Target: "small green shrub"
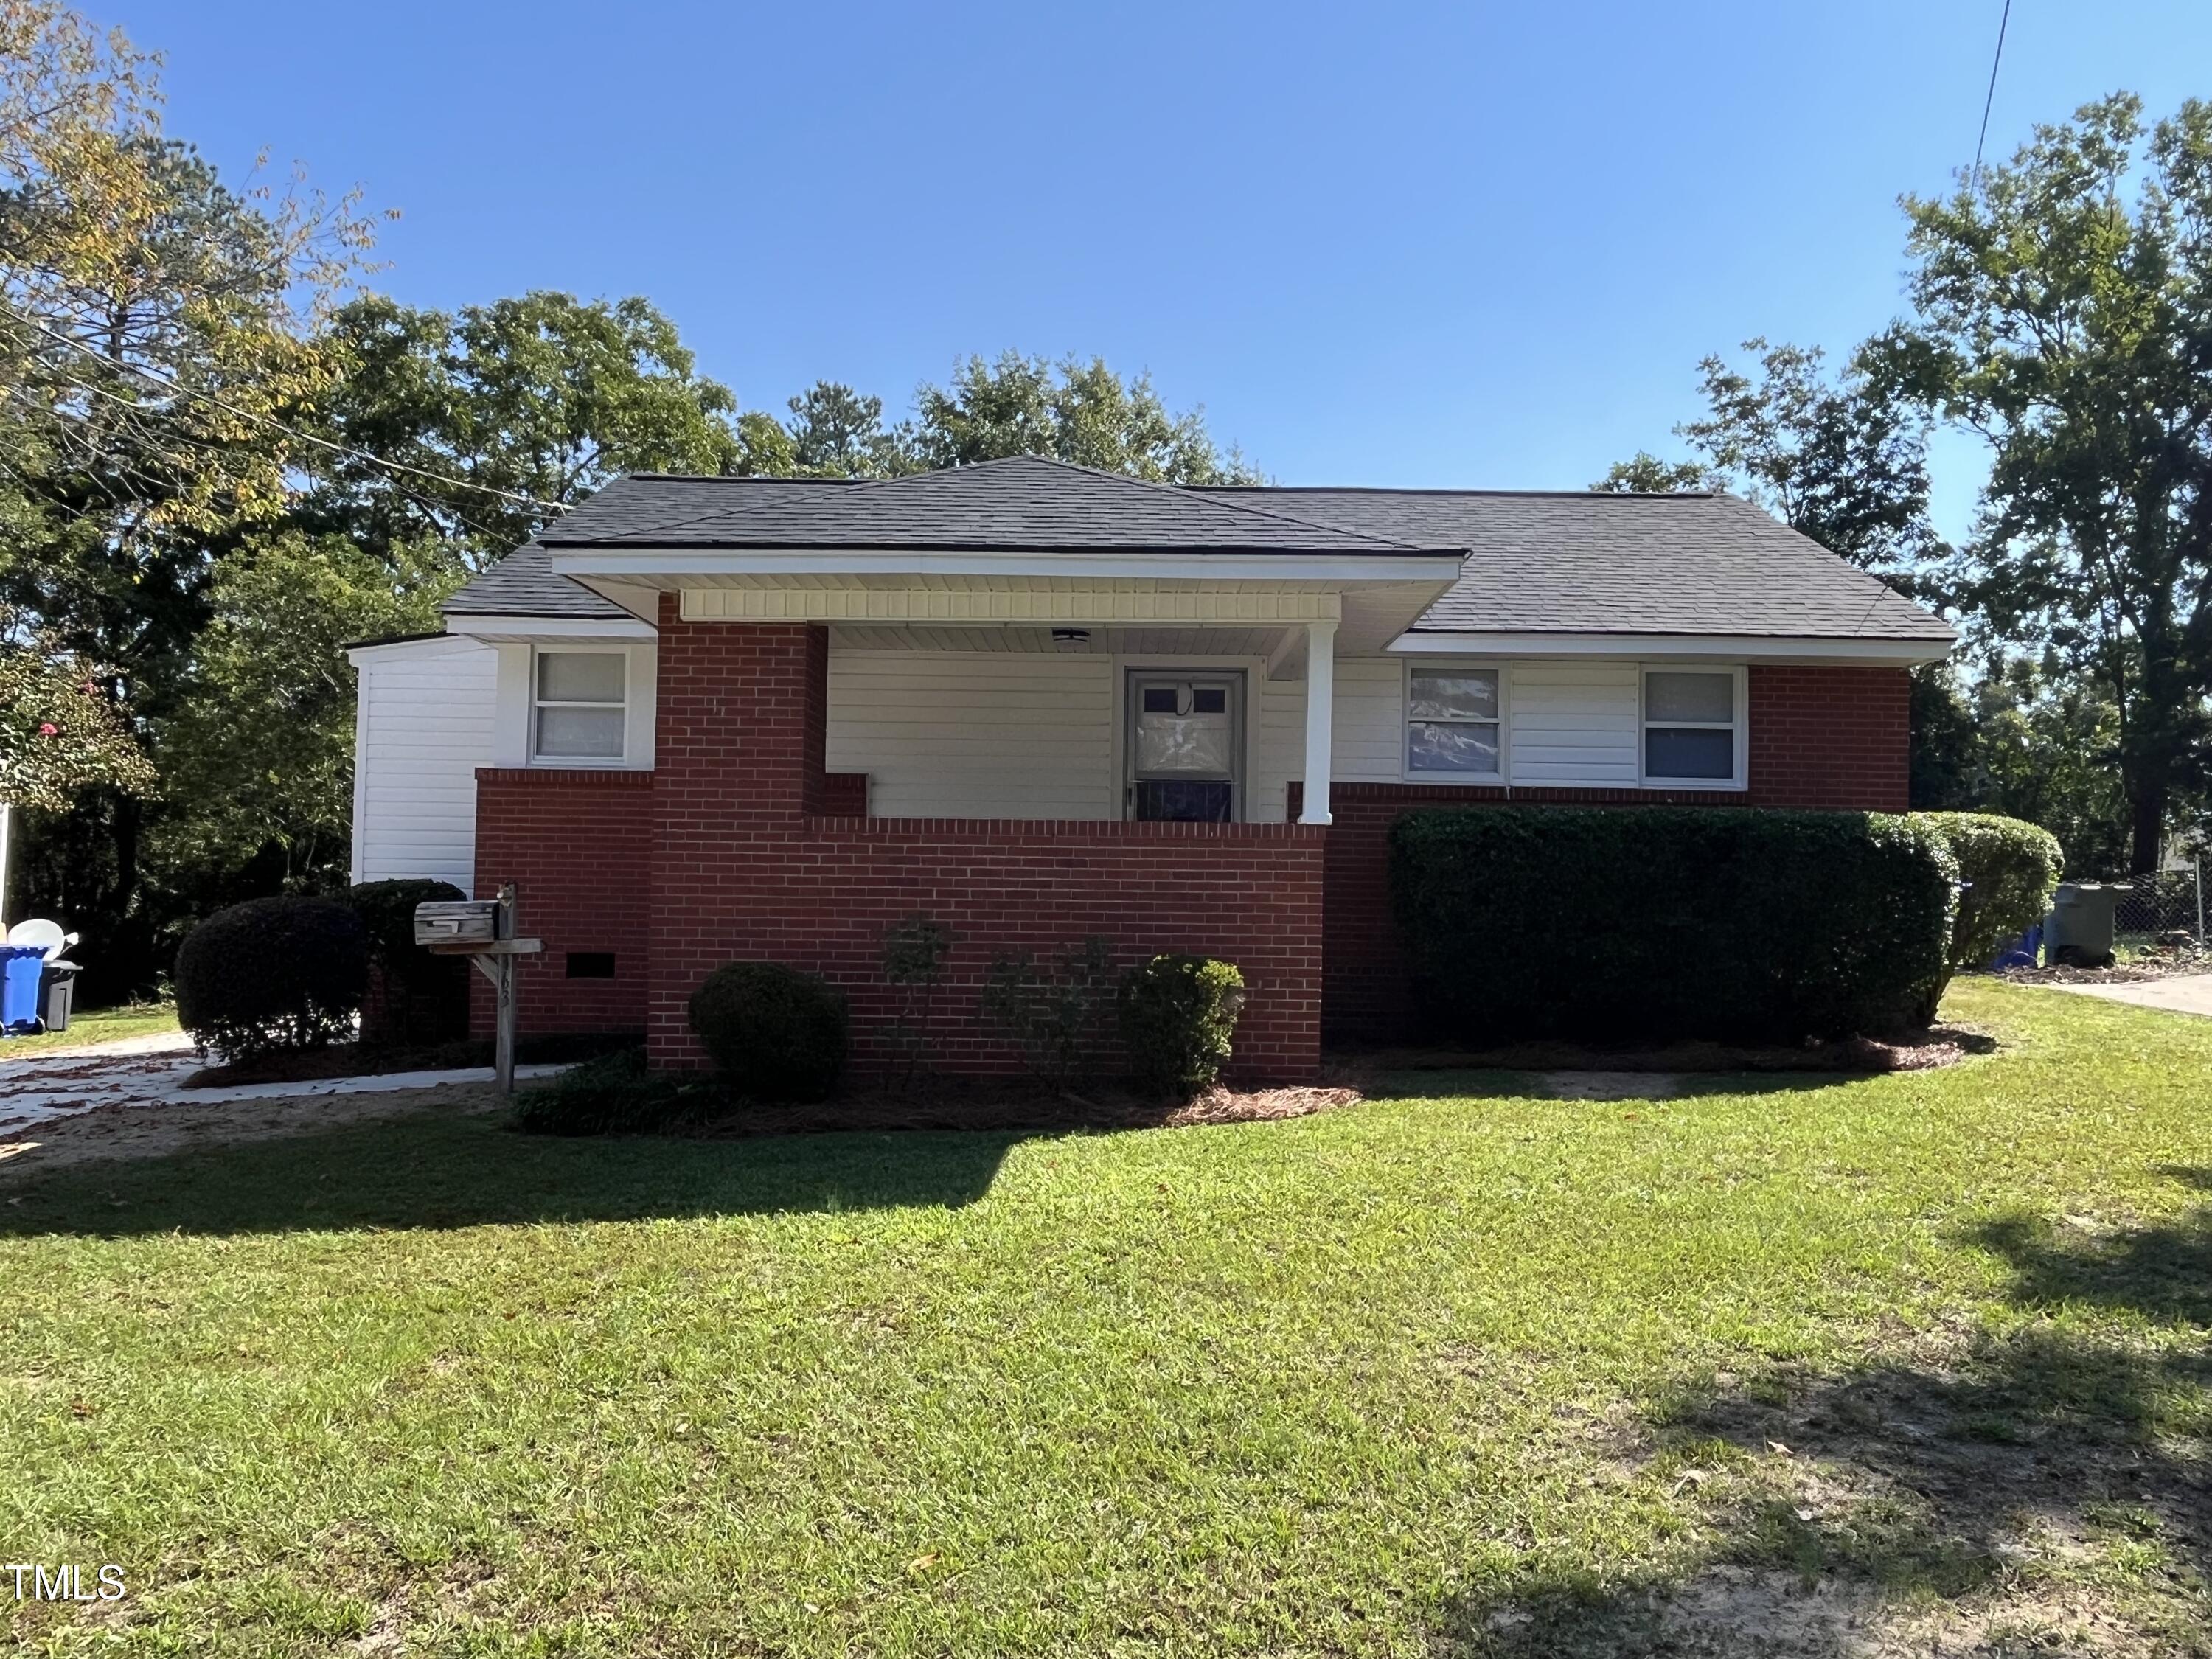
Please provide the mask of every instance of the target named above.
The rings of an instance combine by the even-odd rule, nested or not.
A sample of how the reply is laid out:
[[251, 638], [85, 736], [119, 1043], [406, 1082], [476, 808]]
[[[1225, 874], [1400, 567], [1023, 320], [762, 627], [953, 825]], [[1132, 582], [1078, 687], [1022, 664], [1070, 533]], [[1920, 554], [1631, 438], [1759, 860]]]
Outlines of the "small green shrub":
[[1029, 953], [998, 955], [988, 967], [981, 1005], [986, 1022], [1015, 1045], [1030, 1073], [1043, 1084], [1063, 1092], [1073, 1089], [1099, 1044], [1104, 1012], [1112, 992], [1110, 941], [1091, 935], [1077, 946], [1056, 951], [1049, 963], [1041, 964]]
[[1916, 813], [1915, 818], [1941, 836], [1952, 854], [1965, 884], [1951, 935], [1948, 964], [1953, 973], [1986, 966], [2003, 944], [2039, 922], [2047, 913], [2064, 863], [2057, 839], [2039, 826], [2003, 816], [1962, 812]]
[[1135, 1079], [1146, 1092], [1186, 1100], [1214, 1083], [1230, 1057], [1235, 1025], [1244, 1002], [1243, 981], [1235, 964], [1189, 955], [1162, 954], [1129, 969], [1121, 980], [1116, 998], [1121, 1032]]
[[1486, 807], [1407, 813], [1391, 830], [1393, 905], [1413, 967], [1418, 1012], [1433, 1033], [1477, 1043], [1550, 1036], [1603, 1042], [1707, 1038], [1781, 1042], [1888, 1032], [1916, 1020], [1942, 980], [1951, 933], [1956, 866], [1941, 835], [1907, 817], [1748, 809]]
[[526, 1089], [516, 1099], [515, 1125], [528, 1133], [568, 1136], [654, 1133], [711, 1115], [720, 1091], [696, 1081], [647, 1071], [644, 1049], [634, 1048], [602, 1055], [577, 1066], [548, 1083]]
[[360, 917], [368, 938], [372, 993], [364, 1005], [362, 1033], [363, 1043], [405, 1046], [438, 1043], [464, 1038], [467, 1034], [469, 963], [460, 957], [434, 955], [414, 941], [414, 911], [419, 903], [458, 901], [466, 896], [453, 884], [429, 878], [403, 878], [355, 884], [343, 901]]
[[849, 1047], [848, 1006], [842, 994], [817, 976], [777, 963], [738, 962], [726, 964], [708, 975], [689, 1000], [690, 1024], [731, 1092], [745, 1098], [769, 1101], [818, 1101], [829, 1096], [843, 1068]]
[[935, 1001], [949, 961], [953, 937], [950, 930], [923, 912], [886, 927], [882, 940], [881, 967], [885, 981], [894, 988], [895, 1014], [887, 1037], [893, 1052], [892, 1077], [909, 1083], [927, 1068], [933, 1056]]
[[221, 909], [195, 927], [180, 945], [174, 969], [179, 1018], [204, 1054], [211, 1050], [229, 1064], [282, 1050], [321, 1048], [351, 1034], [365, 988], [369, 945], [366, 931], [354, 910], [331, 899], [272, 896]]

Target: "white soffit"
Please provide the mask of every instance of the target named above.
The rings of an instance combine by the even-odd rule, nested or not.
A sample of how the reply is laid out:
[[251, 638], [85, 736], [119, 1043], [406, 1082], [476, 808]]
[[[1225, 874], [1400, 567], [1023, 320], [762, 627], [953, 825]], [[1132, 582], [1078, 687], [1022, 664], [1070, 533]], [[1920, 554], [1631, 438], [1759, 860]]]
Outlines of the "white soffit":
[[1064, 583], [1041, 589], [880, 587], [852, 588], [718, 587], [682, 589], [680, 613], [685, 622], [725, 621], [967, 624], [1059, 623], [1073, 624], [1234, 623], [1270, 624], [1340, 620], [1342, 606], [1335, 592], [1209, 592], [1193, 584], [1140, 587], [1109, 584]]

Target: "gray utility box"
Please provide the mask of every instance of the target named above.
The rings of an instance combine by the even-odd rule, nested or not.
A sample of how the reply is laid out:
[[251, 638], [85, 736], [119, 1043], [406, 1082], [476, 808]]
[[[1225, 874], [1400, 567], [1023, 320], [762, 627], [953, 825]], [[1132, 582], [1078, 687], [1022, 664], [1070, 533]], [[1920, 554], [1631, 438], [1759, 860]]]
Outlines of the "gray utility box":
[[414, 927], [415, 942], [426, 945], [493, 942], [500, 938], [501, 905], [495, 900], [423, 902], [416, 907]]
[[2097, 968], [2110, 966], [2114, 959], [2115, 913], [2119, 898], [2133, 890], [2124, 884], [2061, 884], [2053, 896], [2053, 908], [2044, 927], [2046, 962], [2075, 967]]

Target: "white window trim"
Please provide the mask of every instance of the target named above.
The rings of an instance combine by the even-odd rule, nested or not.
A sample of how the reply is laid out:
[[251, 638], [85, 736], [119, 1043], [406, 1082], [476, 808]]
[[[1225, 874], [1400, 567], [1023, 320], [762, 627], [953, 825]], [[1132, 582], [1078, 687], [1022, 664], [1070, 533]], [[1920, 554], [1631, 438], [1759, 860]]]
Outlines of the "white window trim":
[[[563, 646], [532, 646], [530, 657], [527, 713], [527, 739], [531, 766], [584, 769], [626, 769], [631, 744], [629, 731], [634, 676], [629, 651], [620, 647]], [[623, 749], [617, 755], [585, 757], [546, 755], [538, 748], [540, 710], [546, 708], [618, 708], [622, 715]], [[619, 704], [566, 701], [546, 702], [539, 696], [541, 659], [547, 654], [614, 656], [623, 663], [623, 698]]]
[[[1407, 659], [1401, 673], [1399, 717], [1401, 778], [1406, 782], [1486, 787], [1504, 786], [1510, 775], [1510, 675], [1509, 664], [1502, 660], [1443, 658]], [[1411, 760], [1412, 696], [1411, 681], [1414, 672], [1422, 668], [1462, 672], [1480, 671], [1496, 672], [1498, 684], [1498, 763], [1496, 770], [1489, 774], [1415, 769]]]
[[[1638, 770], [1641, 787], [1650, 789], [1686, 791], [1741, 792], [1747, 788], [1748, 742], [1747, 668], [1743, 665], [1704, 664], [1679, 661], [1644, 661], [1637, 665], [1636, 690], [1638, 708], [1636, 737]], [[1651, 724], [1646, 706], [1647, 676], [1651, 672], [1729, 672], [1733, 678], [1732, 707], [1735, 719], [1725, 727], [1720, 722], [1656, 721], [1669, 729], [1732, 730], [1734, 775], [1728, 779], [1700, 779], [1654, 776], [1648, 772], [1647, 736]]]

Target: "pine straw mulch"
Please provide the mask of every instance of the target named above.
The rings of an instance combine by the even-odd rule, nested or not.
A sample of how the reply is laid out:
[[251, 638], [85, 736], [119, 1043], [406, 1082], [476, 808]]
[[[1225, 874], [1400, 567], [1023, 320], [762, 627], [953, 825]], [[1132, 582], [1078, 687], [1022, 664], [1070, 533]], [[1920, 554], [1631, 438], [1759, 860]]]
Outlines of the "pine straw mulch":
[[1085, 1095], [1056, 1094], [1031, 1080], [925, 1078], [902, 1087], [863, 1083], [820, 1103], [785, 1106], [738, 1106], [670, 1133], [709, 1138], [942, 1129], [975, 1131], [1109, 1130], [1180, 1127], [1287, 1120], [1357, 1103], [1364, 1097], [1360, 1089], [1345, 1085], [1237, 1089], [1218, 1085], [1186, 1103], [1150, 1101], [1119, 1090], [1093, 1090]]

